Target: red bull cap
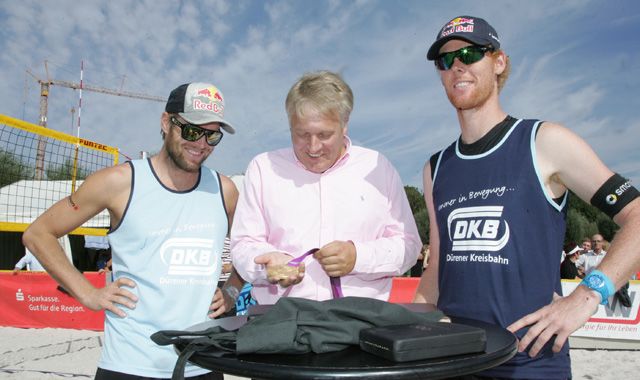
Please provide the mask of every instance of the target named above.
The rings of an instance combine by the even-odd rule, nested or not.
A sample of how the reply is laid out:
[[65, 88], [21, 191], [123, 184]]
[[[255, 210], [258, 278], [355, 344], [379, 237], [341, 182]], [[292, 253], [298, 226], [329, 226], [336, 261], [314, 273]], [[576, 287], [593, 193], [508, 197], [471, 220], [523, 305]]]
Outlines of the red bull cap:
[[224, 117], [225, 104], [223, 95], [217, 87], [211, 84], [198, 82], [182, 84], [171, 92], [165, 108], [166, 112], [180, 115], [187, 122], [198, 125], [206, 124], [214, 122], [218, 122], [225, 131], [231, 134], [235, 134], [235, 130], [232, 126]]
[[495, 49], [500, 49], [500, 41], [497, 32], [488, 22], [481, 18], [470, 16], [458, 16], [448, 22], [441, 28], [436, 37], [436, 41], [431, 46], [428, 51], [427, 56], [427, 60], [434, 60], [438, 57], [440, 49], [447, 41], [454, 39], [461, 39], [477, 45], [486, 46], [490, 45]]

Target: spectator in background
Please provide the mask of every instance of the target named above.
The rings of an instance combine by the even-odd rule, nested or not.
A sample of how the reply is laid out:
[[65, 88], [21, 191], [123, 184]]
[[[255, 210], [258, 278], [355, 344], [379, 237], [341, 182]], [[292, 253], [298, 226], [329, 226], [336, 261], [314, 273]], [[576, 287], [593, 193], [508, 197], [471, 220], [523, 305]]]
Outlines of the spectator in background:
[[592, 247], [591, 242], [591, 238], [587, 237], [584, 237], [582, 241], [581, 248], [582, 248], [580, 253], [581, 255], [586, 253], [590, 252]]
[[96, 263], [96, 267], [97, 271], [104, 270], [106, 266], [110, 266], [111, 258], [111, 251], [112, 250], [108, 249], [98, 255], [97, 261]]
[[87, 264], [86, 268], [80, 268], [81, 270], [98, 271], [104, 268], [111, 255], [109, 242], [106, 236], [86, 235], [84, 237], [85, 242], [84, 246], [87, 260]]
[[[13, 271], [13, 275], [16, 275], [21, 270], [26, 267], [28, 271], [46, 271], [37, 259], [31, 252], [28, 248], [25, 247], [25, 255], [16, 263]], [[68, 235], [64, 235], [58, 239], [58, 243], [63, 250], [67, 259], [71, 262], [73, 262], [72, 258], [71, 251], [70, 241]]]
[[106, 262], [104, 266], [104, 267], [98, 269], [98, 273], [101, 274], [105, 274], [105, 280], [107, 284], [113, 282], [112, 260], [110, 257]]
[[411, 277], [421, 277], [423, 271], [427, 264], [428, 252], [428, 244], [424, 244], [419, 254], [416, 264], [412, 266], [409, 273]]
[[[592, 246], [590, 237], [584, 237], [582, 240], [581, 247], [582, 247], [578, 257], [580, 257], [583, 255], [587, 253], [592, 252], [591, 248]], [[583, 279], [585, 275], [582, 267], [577, 267], [578, 273], [578, 277]]]
[[604, 237], [600, 234], [594, 234], [591, 239], [592, 243], [592, 249], [595, 254], [600, 255], [606, 255], [606, 250], [604, 249], [604, 245], [609, 243], [603, 238]]
[[13, 271], [13, 275], [17, 275], [26, 265], [27, 271], [45, 271], [45, 270], [40, 263], [32, 253], [25, 247], [25, 254], [15, 265]]
[[580, 255], [581, 247], [574, 242], [569, 242], [571, 243], [566, 244], [564, 248], [563, 253], [565, 253], [565, 257], [561, 264], [560, 271], [561, 275], [561, 279], [574, 279], [579, 278], [578, 274], [578, 270], [575, 263], [578, 259]]
[[424, 258], [423, 263], [423, 270], [427, 268], [430, 254], [430, 246], [429, 244], [425, 244], [424, 246], [423, 244], [422, 250], [421, 252]]
[[604, 240], [601, 234], [594, 234], [591, 239], [593, 250], [586, 253], [580, 256], [576, 263], [576, 265], [584, 276], [588, 275], [589, 273], [599, 265], [604, 258], [607, 252], [603, 248]]

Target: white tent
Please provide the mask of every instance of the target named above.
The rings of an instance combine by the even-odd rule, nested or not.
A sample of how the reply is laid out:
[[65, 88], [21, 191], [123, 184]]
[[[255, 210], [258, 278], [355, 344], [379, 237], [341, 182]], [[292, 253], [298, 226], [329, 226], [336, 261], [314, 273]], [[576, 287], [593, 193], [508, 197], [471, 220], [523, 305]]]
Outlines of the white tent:
[[[54, 181], [42, 180], [21, 180], [12, 184], [0, 188], [0, 222], [17, 223], [31, 223], [43, 212], [59, 200], [71, 194], [72, 185], [72, 181], [68, 180], [58, 180]], [[110, 224], [110, 220], [109, 213], [104, 210], [85, 223], [82, 227], [108, 228]], [[243, 189], [244, 174], [232, 175], [229, 177], [235, 184], [240, 193]], [[76, 182], [76, 189], [83, 183], [82, 179]]]
[[[72, 185], [72, 181], [68, 180], [60, 181], [36, 180], [21, 180], [12, 184], [0, 188], [0, 222], [17, 223], [31, 223], [43, 212], [59, 200], [71, 194]], [[93, 227], [108, 228], [110, 220], [109, 213], [105, 210], [85, 223], [82, 227]], [[76, 189], [84, 182], [79, 179], [76, 183]]]

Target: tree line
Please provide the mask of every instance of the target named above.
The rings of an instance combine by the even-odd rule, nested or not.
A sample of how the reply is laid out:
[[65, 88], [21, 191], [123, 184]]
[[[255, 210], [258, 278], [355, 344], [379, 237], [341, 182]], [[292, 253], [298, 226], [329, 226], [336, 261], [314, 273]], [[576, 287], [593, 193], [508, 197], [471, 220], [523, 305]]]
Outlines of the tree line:
[[[31, 179], [35, 178], [35, 166], [23, 162], [18, 158], [12, 154], [0, 148], [0, 187], [7, 186], [20, 180]], [[60, 164], [50, 163], [45, 169], [45, 175], [47, 180], [69, 180], [73, 179], [74, 165], [72, 158], [66, 158], [64, 162]], [[76, 173], [76, 179], [85, 179], [90, 173], [82, 167], [78, 167]]]

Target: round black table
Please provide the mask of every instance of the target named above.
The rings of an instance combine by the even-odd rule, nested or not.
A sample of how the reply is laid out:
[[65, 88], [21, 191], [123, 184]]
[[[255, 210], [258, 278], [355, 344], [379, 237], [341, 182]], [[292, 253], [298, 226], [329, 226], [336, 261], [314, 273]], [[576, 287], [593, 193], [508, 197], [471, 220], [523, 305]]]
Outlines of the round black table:
[[[483, 328], [486, 332], [486, 352], [423, 360], [396, 363], [363, 351], [356, 345], [341, 351], [319, 354], [313, 353], [298, 355], [254, 354], [239, 355], [225, 354], [219, 357], [214, 357], [201, 353], [195, 353], [188, 361], [205, 368], [228, 374], [256, 379], [438, 379], [474, 373], [494, 367], [505, 362], [515, 355], [517, 348], [516, 337], [506, 329], [480, 321], [460, 318], [452, 318], [452, 322]], [[246, 317], [230, 317], [219, 320], [221, 325], [238, 326], [246, 322]], [[184, 347], [176, 344], [176, 350], [181, 351]]]

